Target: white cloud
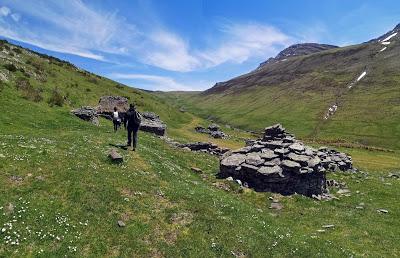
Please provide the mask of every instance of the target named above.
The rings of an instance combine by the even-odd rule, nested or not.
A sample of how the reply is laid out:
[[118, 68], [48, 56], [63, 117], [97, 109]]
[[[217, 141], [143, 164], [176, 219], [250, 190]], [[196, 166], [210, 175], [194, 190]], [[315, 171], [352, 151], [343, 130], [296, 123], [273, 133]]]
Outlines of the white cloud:
[[19, 22], [19, 21], [21, 17], [21, 15], [17, 13], [13, 13], [12, 15], [11, 13], [11, 17], [15, 22]]
[[292, 39], [274, 27], [255, 23], [248, 23], [246, 24], [227, 24], [223, 26], [221, 30], [224, 34], [224, 38], [222, 44], [216, 48], [212, 48], [200, 53], [200, 57], [208, 61], [208, 66], [215, 66], [227, 62], [241, 63], [251, 58], [260, 56], [265, 57], [275, 53], [277, 49], [293, 43]]
[[133, 80], [137, 82], [139, 87], [143, 87], [155, 89], [162, 91], [192, 91], [204, 89], [208, 88], [211, 84], [208, 82], [202, 82], [190, 83], [190, 85], [178, 82], [174, 79], [170, 77], [144, 74], [129, 74], [117, 73], [113, 73], [108, 76], [109, 77], [116, 80], [120, 79], [127, 80]]
[[145, 63], [153, 65], [168, 70], [185, 72], [186, 71], [190, 71], [200, 66], [200, 61], [189, 53], [189, 48], [186, 42], [178, 36], [171, 33], [165, 30], [160, 30], [150, 34], [148, 39], [149, 43], [144, 51], [145, 51], [143, 59]]
[[11, 11], [8, 7], [4, 6], [3, 5], [0, 9], [0, 16], [7, 16], [9, 15]]
[[[150, 24], [138, 26], [129, 22], [123, 17], [119, 16], [117, 12], [96, 9], [79, 0], [60, 1], [56, 0], [38, 0], [34, 1], [16, 0], [3, 0], [14, 11], [11, 15], [14, 21], [19, 21], [22, 15], [27, 22], [11, 22], [6, 19], [0, 19], [0, 35], [50, 50], [103, 61], [115, 59], [135, 60], [145, 64], [171, 71], [186, 72], [217, 66], [226, 62], [241, 63], [255, 57], [267, 57], [278, 52], [276, 51], [292, 42], [291, 38], [272, 26], [254, 23], [226, 23], [220, 27], [219, 35], [214, 35], [210, 47], [193, 48], [189, 41], [163, 27], [159, 21], [151, 21]], [[7, 7], [2, 7], [0, 13], [9, 15], [12, 11]]]

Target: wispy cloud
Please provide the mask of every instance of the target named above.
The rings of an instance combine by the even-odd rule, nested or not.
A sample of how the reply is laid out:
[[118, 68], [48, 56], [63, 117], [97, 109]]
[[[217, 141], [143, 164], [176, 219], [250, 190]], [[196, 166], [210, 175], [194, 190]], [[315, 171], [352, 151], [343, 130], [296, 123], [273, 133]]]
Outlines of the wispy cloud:
[[223, 35], [222, 43], [215, 48], [211, 48], [200, 53], [199, 57], [205, 60], [205, 64], [208, 66], [215, 66], [226, 62], [241, 63], [253, 57], [261, 56], [265, 57], [274, 53], [279, 49], [292, 43], [293, 39], [272, 26], [254, 23], [226, 23], [221, 26], [221, 31]]
[[7, 16], [9, 15], [11, 11], [8, 7], [4, 6], [3, 5], [0, 9], [0, 16]]
[[[120, 58], [134, 59], [145, 64], [171, 71], [185, 72], [212, 67], [226, 62], [241, 63], [255, 56], [262, 56], [266, 57], [270, 54], [275, 53], [277, 48], [287, 45], [290, 41], [289, 37], [272, 26], [252, 23], [243, 24], [225, 23], [220, 28], [220, 34], [211, 47], [200, 49], [193, 49], [187, 40], [158, 23], [142, 28], [129, 22], [115, 11], [106, 11], [96, 9], [79, 0], [60, 1], [56, 0], [40, 0], [34, 1], [12, 0], [4, 0], [8, 4], [0, 9], [0, 15], [7, 16], [11, 14], [11, 19], [0, 19], [0, 35], [50, 50], [100, 60], [116, 60]], [[33, 22], [19, 22], [21, 17]]]
[[178, 82], [174, 79], [170, 77], [166, 76], [161, 76], [145, 74], [138, 74], [130, 73], [126, 74], [122, 73], [112, 73], [107, 76], [111, 78], [117, 80], [133, 80], [137, 82], [139, 87], [147, 87], [145, 88], [155, 89], [163, 91], [187, 91], [202, 90], [207, 88], [212, 84], [209, 82], [199, 82], [187, 84]]

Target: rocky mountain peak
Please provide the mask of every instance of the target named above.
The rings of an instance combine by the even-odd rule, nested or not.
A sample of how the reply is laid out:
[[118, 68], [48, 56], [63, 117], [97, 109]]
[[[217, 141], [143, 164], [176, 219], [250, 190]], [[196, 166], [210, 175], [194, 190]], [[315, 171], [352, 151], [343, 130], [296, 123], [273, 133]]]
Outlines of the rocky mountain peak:
[[264, 62], [259, 65], [258, 69], [262, 67], [267, 64], [274, 63], [280, 61], [286, 61], [288, 57], [289, 58], [295, 56], [301, 56], [319, 52], [321, 51], [328, 50], [333, 48], [337, 48], [339, 46], [330, 45], [326, 44], [310, 43], [302, 43], [300, 44], [296, 44], [292, 45], [285, 49], [280, 52], [277, 56], [273, 58], [269, 58], [268, 60]]

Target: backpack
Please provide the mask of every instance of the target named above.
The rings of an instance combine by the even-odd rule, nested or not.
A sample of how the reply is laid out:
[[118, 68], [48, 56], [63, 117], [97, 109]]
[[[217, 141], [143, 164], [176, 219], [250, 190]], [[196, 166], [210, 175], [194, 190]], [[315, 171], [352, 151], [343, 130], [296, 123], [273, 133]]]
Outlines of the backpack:
[[133, 121], [136, 125], [140, 125], [141, 124], [142, 116], [139, 112], [135, 110], [133, 117]]

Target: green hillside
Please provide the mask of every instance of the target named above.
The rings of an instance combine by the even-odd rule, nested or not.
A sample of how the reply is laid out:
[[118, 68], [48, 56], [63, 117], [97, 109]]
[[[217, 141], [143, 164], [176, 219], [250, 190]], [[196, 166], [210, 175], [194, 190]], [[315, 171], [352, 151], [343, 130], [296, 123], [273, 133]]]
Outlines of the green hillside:
[[[216, 120], [234, 125], [240, 128], [259, 131], [267, 125], [279, 122], [299, 136], [304, 139], [332, 142], [345, 142], [391, 149], [400, 149], [400, 114], [399, 109], [400, 89], [400, 77], [398, 72], [400, 68], [400, 40], [395, 36], [391, 43], [386, 50], [381, 52], [382, 46], [379, 42], [375, 42], [324, 51], [308, 55], [292, 57], [285, 60], [265, 65], [256, 70], [228, 81], [216, 84], [213, 88], [201, 93], [164, 93], [160, 95], [172, 103], [176, 103], [203, 117], [211, 116]], [[338, 111], [326, 121], [324, 115], [334, 103], [338, 104]], [[349, 90], [350, 83], [355, 81], [363, 71], [367, 71], [367, 75]]]
[[[122, 95], [137, 103], [140, 110], [154, 111], [167, 123], [169, 136], [181, 141], [198, 140], [212, 140], [208, 136], [194, 133], [194, 126], [208, 122], [189, 113], [184, 113], [150, 93], [127, 87], [107, 79], [80, 70], [65, 62], [28, 51], [3, 42], [1, 55], [0, 130], [0, 257], [264, 257], [286, 257], [399, 256], [398, 236], [400, 232], [398, 192], [400, 181], [394, 177], [387, 177], [390, 172], [396, 172], [400, 167], [399, 154], [352, 149], [341, 149], [353, 155], [355, 166], [369, 173], [349, 174], [341, 173], [329, 174], [328, 177], [346, 183], [351, 191], [351, 196], [339, 196], [338, 200], [324, 202], [297, 195], [286, 197], [269, 193], [258, 193], [246, 188], [241, 188], [234, 182], [216, 179], [215, 175], [218, 170], [218, 158], [207, 154], [190, 152], [170, 147], [160, 138], [140, 131], [138, 152], [119, 150], [124, 158], [123, 164], [112, 164], [106, 156], [112, 144], [125, 143], [125, 131], [113, 132], [111, 122], [101, 119], [99, 128], [70, 115], [70, 109], [84, 105], [96, 105], [101, 95]], [[234, 148], [244, 145], [238, 138], [249, 137], [248, 133], [225, 129], [234, 138], [226, 140], [214, 140], [218, 144]], [[270, 210], [271, 198], [278, 199], [285, 207], [281, 210]], [[200, 168], [204, 173], [193, 173], [192, 167]], [[119, 219], [125, 223], [125, 228], [117, 225]], [[388, 213], [379, 213], [376, 209], [387, 209]], [[323, 225], [334, 225], [333, 228], [323, 229]], [[363, 202], [362, 209], [355, 208]]]

